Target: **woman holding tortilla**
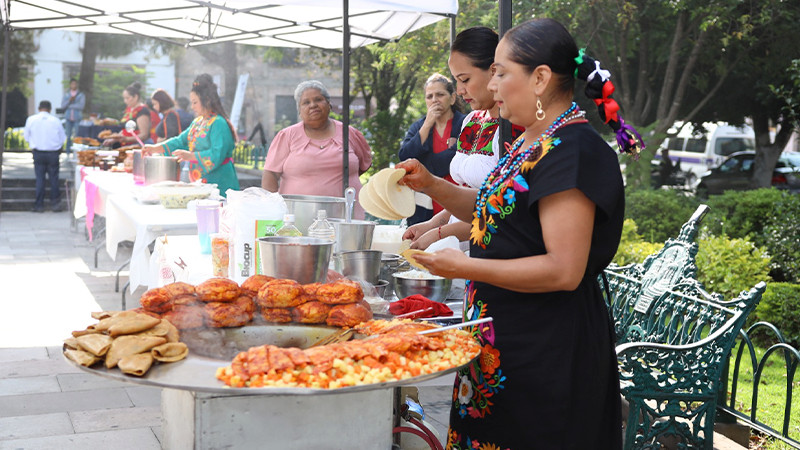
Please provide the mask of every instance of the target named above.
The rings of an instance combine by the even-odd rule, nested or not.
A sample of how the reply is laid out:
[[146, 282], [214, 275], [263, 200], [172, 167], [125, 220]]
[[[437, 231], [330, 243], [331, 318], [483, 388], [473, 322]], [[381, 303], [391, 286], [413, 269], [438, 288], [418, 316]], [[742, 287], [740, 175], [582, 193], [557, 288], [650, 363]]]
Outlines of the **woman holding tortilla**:
[[587, 94], [600, 100], [600, 116], [616, 130], [621, 149], [634, 154], [641, 143], [630, 136], [637, 134], [616, 114], [608, 73], [576, 47], [574, 39], [562, 25], [551, 19], [535, 19], [511, 29], [498, 44], [495, 59], [496, 72], [489, 85], [502, 115], [526, 130], [486, 178], [479, 190], [456, 186], [432, 175], [417, 161], [409, 160], [396, 166], [407, 171], [402, 183], [437, 200], [457, 217], [472, 223], [470, 256], [450, 248], [415, 258], [435, 275], [468, 279], [464, 320], [493, 316], [492, 325], [473, 328], [472, 334], [484, 348], [478, 360], [458, 373], [454, 387], [447, 448], [575, 449], [584, 448], [621, 449], [620, 399], [613, 332], [597, 278], [615, 254], [621, 235], [625, 197], [617, 156], [584, 118], [584, 114], [572, 100], [576, 77], [587, 81]]
[[[450, 175], [456, 184], [478, 188], [486, 175], [498, 163], [500, 145], [497, 131], [500, 121], [499, 106], [487, 88], [488, 83], [493, 73], [494, 54], [499, 38], [495, 31], [486, 27], [473, 27], [460, 32], [452, 44], [448, 65], [453, 76], [457, 82], [456, 94], [460, 95], [473, 110], [464, 118], [461, 132], [458, 138], [456, 152], [450, 163]], [[448, 236], [455, 236], [462, 242], [468, 240], [470, 225], [455, 218], [445, 209], [428, 220], [409, 227], [402, 238], [412, 240], [411, 248], [424, 249], [434, 242]]]

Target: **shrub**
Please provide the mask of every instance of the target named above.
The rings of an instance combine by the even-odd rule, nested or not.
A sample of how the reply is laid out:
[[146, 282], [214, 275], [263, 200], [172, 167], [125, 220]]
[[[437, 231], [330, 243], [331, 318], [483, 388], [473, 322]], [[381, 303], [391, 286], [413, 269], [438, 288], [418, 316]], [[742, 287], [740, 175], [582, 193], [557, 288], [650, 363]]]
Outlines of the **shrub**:
[[709, 236], [705, 235], [700, 238], [698, 243], [699, 247], [696, 262], [698, 269], [698, 279], [708, 291], [722, 294], [727, 301], [736, 297], [743, 291], [748, 290], [761, 281], [768, 280], [770, 258], [764, 251], [757, 247], [748, 239], [732, 239], [725, 236]]
[[765, 188], [756, 190], [742, 191], [727, 191], [720, 195], [710, 197], [707, 202], [711, 210], [703, 222], [704, 227], [713, 235], [726, 235], [732, 238], [749, 238], [756, 246], [765, 247], [764, 228], [768, 220], [775, 215], [775, 205], [788, 195], [783, 191], [771, 188]]
[[787, 283], [772, 282], [774, 283], [769, 283], [760, 303], [755, 312], [755, 316], [754, 320], [770, 322], [779, 329], [788, 343], [796, 348], [800, 348], [800, 316], [798, 312], [800, 309], [800, 285]]
[[626, 207], [625, 218], [635, 221], [639, 233], [646, 241], [664, 243], [668, 238], [677, 236], [682, 225], [690, 218], [698, 203], [694, 198], [687, 197], [678, 191], [674, 190], [637, 190], [628, 192], [626, 196]]
[[642, 263], [646, 257], [658, 251], [663, 245], [643, 241], [642, 237], [638, 234], [636, 223], [630, 219], [625, 219], [623, 226], [622, 235], [617, 253], [614, 257], [613, 262], [621, 266], [627, 265], [633, 263]]
[[775, 204], [774, 211], [769, 217], [763, 233], [764, 247], [770, 254], [772, 258], [772, 274], [775, 280], [800, 283], [800, 196], [794, 195], [784, 195], [780, 201]]

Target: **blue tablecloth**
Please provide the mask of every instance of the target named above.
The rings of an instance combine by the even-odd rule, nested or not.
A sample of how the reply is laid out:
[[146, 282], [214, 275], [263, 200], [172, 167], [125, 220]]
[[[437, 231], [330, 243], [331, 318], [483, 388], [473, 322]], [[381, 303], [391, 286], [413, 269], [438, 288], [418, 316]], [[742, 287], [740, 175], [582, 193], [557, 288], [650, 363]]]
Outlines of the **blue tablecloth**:
[[89, 126], [85, 125], [79, 125], [76, 134], [80, 137], [84, 137], [97, 139], [98, 134], [102, 131], [107, 129], [115, 133], [122, 131], [123, 127], [119, 125], [100, 125], [102, 126], [94, 125]]

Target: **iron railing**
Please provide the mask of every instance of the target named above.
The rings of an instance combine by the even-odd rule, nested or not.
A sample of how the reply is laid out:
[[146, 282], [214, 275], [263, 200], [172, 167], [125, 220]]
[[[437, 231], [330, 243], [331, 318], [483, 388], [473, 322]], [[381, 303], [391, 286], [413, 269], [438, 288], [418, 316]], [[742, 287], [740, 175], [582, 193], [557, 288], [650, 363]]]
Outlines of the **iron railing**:
[[234, 149], [233, 155], [234, 163], [239, 167], [258, 169], [261, 169], [267, 152], [268, 146], [265, 144], [261, 145], [257, 145], [244, 141], [239, 141]]
[[[791, 420], [794, 380], [800, 361], [800, 351], [788, 344], [780, 331], [773, 325], [767, 322], [757, 322], [745, 330], [740, 330], [738, 341], [731, 353], [736, 350], [732, 373], [726, 366], [723, 373], [722, 395], [726, 392], [730, 380], [730, 396], [726, 399], [719, 399], [718, 408], [745, 423], [752, 428], [794, 447], [800, 449], [800, 431], [790, 429]], [[771, 357], [779, 358], [782, 354], [785, 365], [786, 393], [783, 420], [781, 430], [777, 430], [759, 420], [758, 411], [759, 390], [762, 386], [762, 377]], [[752, 394], [749, 413], [737, 410], [737, 390], [740, 384], [741, 368], [746, 367], [742, 363], [745, 356], [749, 357], [750, 367], [752, 374]], [[752, 339], [755, 333], [764, 333], [770, 342], [777, 342], [768, 347], [759, 361]], [[797, 427], [796, 423], [792, 424]]]

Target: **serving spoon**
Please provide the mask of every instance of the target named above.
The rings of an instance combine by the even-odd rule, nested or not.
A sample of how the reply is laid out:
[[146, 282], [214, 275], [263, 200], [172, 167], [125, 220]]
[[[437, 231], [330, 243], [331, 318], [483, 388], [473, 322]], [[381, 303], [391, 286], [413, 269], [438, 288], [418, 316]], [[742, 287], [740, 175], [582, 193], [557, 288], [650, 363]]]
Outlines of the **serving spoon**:
[[130, 120], [126, 122], [125, 126], [125, 130], [133, 135], [138, 143], [140, 144], [140, 146], [144, 147], [144, 144], [135, 132], [137, 125], [133, 120]]

